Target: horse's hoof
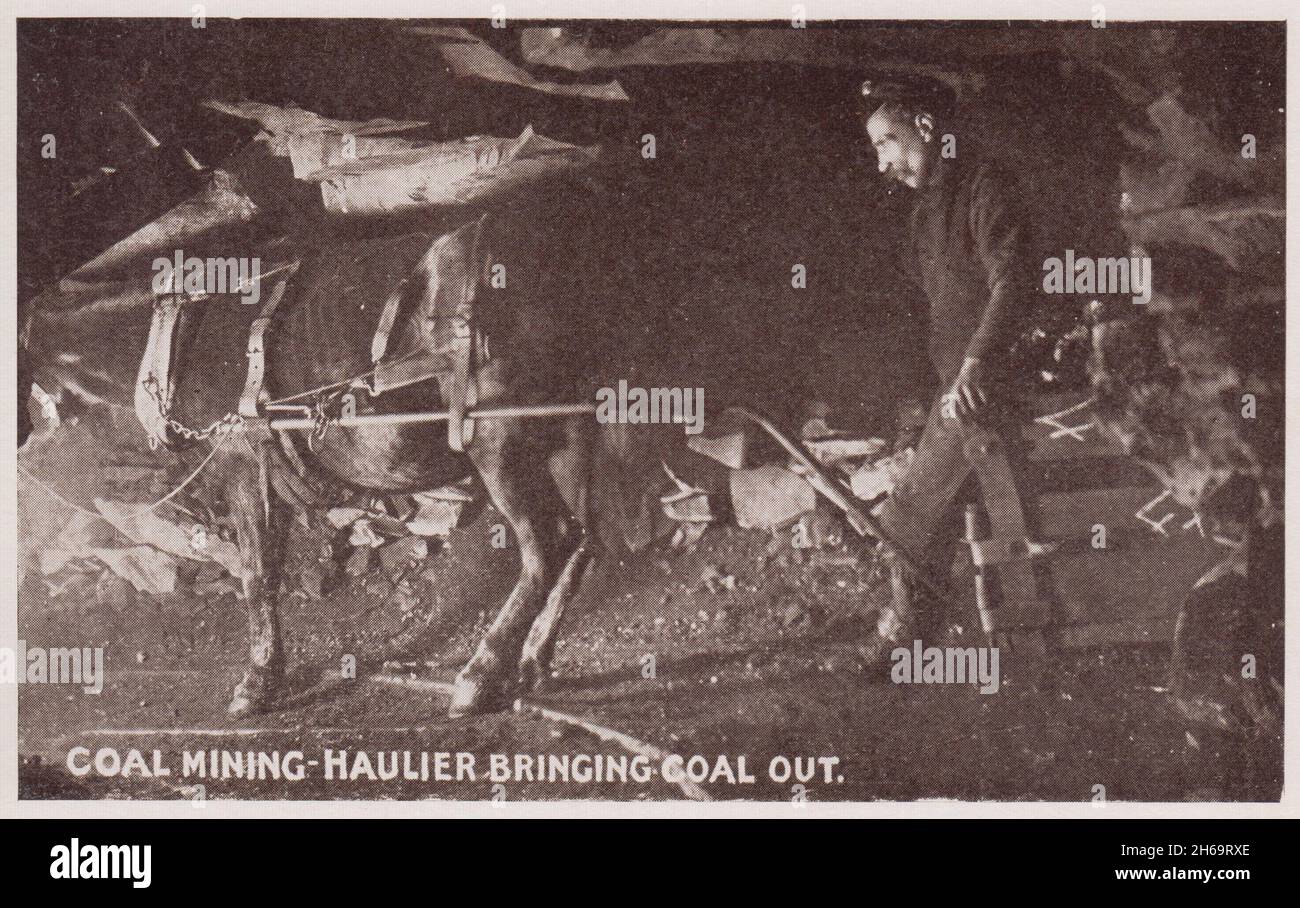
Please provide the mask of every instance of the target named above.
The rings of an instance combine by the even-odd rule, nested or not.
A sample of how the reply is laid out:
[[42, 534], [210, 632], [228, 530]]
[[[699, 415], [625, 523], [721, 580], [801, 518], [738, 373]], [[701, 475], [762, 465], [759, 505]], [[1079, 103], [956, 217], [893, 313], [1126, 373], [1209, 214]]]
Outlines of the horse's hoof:
[[511, 703], [511, 693], [503, 683], [487, 680], [477, 680], [461, 675], [455, 682], [450, 706], [448, 712], [449, 718], [454, 719], [497, 712], [507, 709]]
[[270, 711], [280, 698], [280, 686], [277, 682], [256, 673], [249, 672], [237, 687], [227, 710], [227, 715], [235, 720]]

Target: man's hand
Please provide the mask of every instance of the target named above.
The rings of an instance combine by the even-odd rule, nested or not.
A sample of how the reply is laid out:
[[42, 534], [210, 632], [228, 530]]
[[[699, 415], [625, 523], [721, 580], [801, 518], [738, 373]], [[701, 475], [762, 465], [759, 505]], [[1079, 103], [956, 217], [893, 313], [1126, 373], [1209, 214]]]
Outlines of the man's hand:
[[988, 396], [983, 379], [981, 362], [978, 358], [969, 358], [965, 359], [950, 391], [945, 397], [943, 414], [945, 418], [956, 418], [964, 423], [969, 421], [988, 404]]

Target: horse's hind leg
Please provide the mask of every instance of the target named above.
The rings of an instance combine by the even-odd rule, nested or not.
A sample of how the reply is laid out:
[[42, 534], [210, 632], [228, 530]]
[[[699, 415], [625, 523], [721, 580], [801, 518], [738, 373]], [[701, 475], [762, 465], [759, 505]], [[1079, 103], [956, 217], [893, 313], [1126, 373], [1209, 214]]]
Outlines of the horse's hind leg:
[[229, 705], [228, 712], [233, 718], [270, 710], [282, 694], [285, 665], [276, 598], [279, 570], [280, 550], [286, 527], [287, 508], [268, 489], [266, 452], [260, 448], [253, 455], [241, 441], [243, 450], [229, 460], [227, 493], [236, 526], [243, 573], [243, 585], [249, 622], [250, 664]]
[[569, 515], [547, 472], [546, 457], [517, 420], [480, 421], [470, 456], [496, 506], [511, 524], [520, 550], [521, 572], [518, 581], [474, 655], [457, 678], [449, 712], [452, 718], [506, 707], [515, 689], [517, 669], [524, 640], [543, 606], [561, 567], [569, 557], [577, 540], [567, 529]]
[[[519, 665], [519, 676], [523, 692], [535, 691], [547, 675], [559, 627], [566, 605], [574, 595], [594, 554], [592, 539], [588, 534], [569, 558], [548, 596], [546, 606], [535, 620], [524, 644]], [[588, 508], [590, 469], [593, 442], [591, 421], [583, 418], [569, 419], [564, 426], [566, 444], [549, 457], [550, 474], [568, 510], [585, 529], [590, 527]]]
[[522, 690], [528, 692], [536, 690], [545, 678], [549, 667], [559, 626], [565, 607], [574, 594], [593, 555], [591, 539], [585, 539], [573, 552], [548, 596], [546, 606], [535, 620], [524, 644], [519, 667], [519, 673]]

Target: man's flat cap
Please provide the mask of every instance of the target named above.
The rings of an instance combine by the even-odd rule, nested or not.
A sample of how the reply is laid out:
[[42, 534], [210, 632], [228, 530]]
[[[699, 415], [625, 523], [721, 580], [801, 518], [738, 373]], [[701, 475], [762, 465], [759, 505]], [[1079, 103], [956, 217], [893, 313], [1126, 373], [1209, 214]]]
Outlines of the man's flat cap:
[[948, 86], [938, 82], [915, 80], [869, 78], [860, 85], [863, 101], [868, 111], [873, 111], [886, 103], [894, 103], [942, 116], [952, 113], [955, 107], [953, 92]]

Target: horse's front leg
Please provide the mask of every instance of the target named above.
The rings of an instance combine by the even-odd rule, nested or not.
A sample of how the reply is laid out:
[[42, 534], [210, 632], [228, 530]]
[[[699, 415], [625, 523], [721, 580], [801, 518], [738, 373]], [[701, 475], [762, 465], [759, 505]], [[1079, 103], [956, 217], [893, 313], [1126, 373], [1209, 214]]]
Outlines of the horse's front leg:
[[577, 542], [577, 534], [567, 531], [568, 513], [547, 472], [546, 453], [539, 448], [536, 436], [530, 438], [520, 420], [490, 420], [480, 422], [469, 454], [493, 501], [512, 526], [519, 549], [521, 572], [517, 583], [472, 658], [458, 676], [449, 713], [454, 717], [499, 710], [509, 705], [516, 688], [520, 658], [525, 638], [546, 601], [547, 596]]
[[250, 663], [229, 704], [228, 714], [237, 718], [272, 709], [283, 694], [285, 666], [283, 644], [276, 601], [278, 584], [280, 554], [288, 508], [269, 492], [267, 477], [268, 464], [265, 450], [259, 445], [256, 451], [239, 439], [240, 451], [228, 461], [228, 498], [236, 524], [243, 576], [243, 587], [249, 623]]

